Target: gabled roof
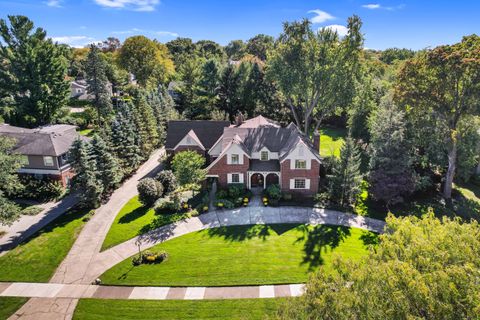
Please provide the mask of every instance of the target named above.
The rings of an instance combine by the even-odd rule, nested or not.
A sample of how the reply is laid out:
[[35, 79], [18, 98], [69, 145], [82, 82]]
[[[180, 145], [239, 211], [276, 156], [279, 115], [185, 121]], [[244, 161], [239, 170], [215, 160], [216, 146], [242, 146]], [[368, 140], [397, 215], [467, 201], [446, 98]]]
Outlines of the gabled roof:
[[165, 145], [166, 149], [174, 149], [180, 141], [186, 136], [189, 131], [193, 130], [198, 139], [206, 149], [210, 149], [223, 133], [223, 129], [231, 124], [229, 121], [220, 121], [198, 120], [191, 121], [169, 121], [168, 124], [166, 141]]
[[205, 148], [198, 137], [193, 130], [190, 130], [185, 136], [173, 149], [175, 149], [180, 146], [184, 138], [189, 137], [196, 142], [196, 143], [201, 149], [205, 150]]
[[34, 129], [29, 129], [2, 124], [0, 127], [0, 135], [7, 136], [16, 140], [16, 145], [14, 151], [20, 154], [27, 155], [34, 155], [57, 156], [61, 155], [67, 152], [75, 140], [79, 138], [84, 139], [76, 131], [76, 127], [71, 125], [53, 125], [41, 127]]
[[232, 127], [241, 128], [249, 128], [270, 127], [277, 127], [277, 128], [281, 127], [279, 123], [270, 119], [266, 118], [261, 115], [251, 119], [246, 120], [242, 123], [239, 125], [232, 125]]

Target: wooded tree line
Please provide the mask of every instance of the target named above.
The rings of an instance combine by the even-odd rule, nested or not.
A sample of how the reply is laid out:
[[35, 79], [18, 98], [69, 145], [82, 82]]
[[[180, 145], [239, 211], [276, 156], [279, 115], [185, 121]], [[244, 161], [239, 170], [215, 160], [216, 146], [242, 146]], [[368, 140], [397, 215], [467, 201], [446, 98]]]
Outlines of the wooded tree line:
[[[179, 38], [163, 44], [142, 36], [133, 36], [122, 42], [110, 37], [102, 43], [78, 49], [52, 43], [41, 28], [36, 29], [27, 17], [13, 16], [7, 21], [1, 20], [0, 33], [5, 42], [0, 44], [0, 56], [4, 62], [0, 72], [0, 95], [3, 118], [10, 123], [29, 127], [70, 120], [63, 111], [68, 99], [68, 79], [85, 78], [94, 97], [91, 115], [95, 126], [108, 128], [97, 132], [107, 141], [108, 131], [119, 130], [113, 119], [117, 117], [119, 106], [134, 105], [142, 115], [143, 121], [137, 119], [125, 109], [122, 116], [136, 125], [142, 137], [137, 144], [146, 153], [161, 140], [163, 127], [154, 127], [172, 117], [182, 117], [188, 119], [233, 119], [239, 111], [250, 117], [263, 114], [285, 124], [293, 121], [307, 137], [327, 123], [335, 122], [348, 128], [350, 140], [341, 154], [352, 159], [327, 160], [336, 176], [331, 182], [336, 195], [346, 195], [337, 201], [348, 206], [354, 201], [364, 177], [369, 183], [371, 197], [390, 206], [403, 201], [411, 195], [441, 183], [444, 197], [450, 200], [453, 178], [467, 180], [472, 177], [473, 167], [478, 163], [479, 61], [479, 36], [466, 36], [460, 43], [417, 52], [395, 48], [382, 51], [364, 50], [361, 18], [353, 16], [347, 20], [348, 32], [343, 38], [329, 29], [313, 30], [308, 20], [284, 23], [284, 31], [276, 38], [260, 34], [246, 41], [234, 40], [224, 47], [210, 40], [193, 41], [187, 38]], [[170, 98], [166, 89], [174, 97], [174, 108], [169, 108], [168, 115], [156, 113], [153, 100]], [[108, 88], [109, 84], [121, 96], [111, 99]], [[366, 164], [367, 170], [359, 170], [359, 160]]]

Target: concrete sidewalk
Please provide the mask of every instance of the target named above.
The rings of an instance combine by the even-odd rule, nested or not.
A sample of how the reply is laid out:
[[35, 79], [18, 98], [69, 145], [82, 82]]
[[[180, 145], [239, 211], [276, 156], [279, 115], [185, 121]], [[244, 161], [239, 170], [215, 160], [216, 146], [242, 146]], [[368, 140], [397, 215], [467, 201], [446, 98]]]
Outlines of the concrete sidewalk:
[[304, 290], [304, 284], [292, 284], [249, 286], [217, 287], [150, 287], [116, 286], [100, 286], [94, 285], [72, 284], [40, 283], [0, 283], [0, 297], [23, 297], [57, 299], [76, 299], [87, 298], [110, 299], [132, 299], [155, 300], [166, 300], [170, 299], [181, 300], [224, 299], [267, 298], [300, 296]]

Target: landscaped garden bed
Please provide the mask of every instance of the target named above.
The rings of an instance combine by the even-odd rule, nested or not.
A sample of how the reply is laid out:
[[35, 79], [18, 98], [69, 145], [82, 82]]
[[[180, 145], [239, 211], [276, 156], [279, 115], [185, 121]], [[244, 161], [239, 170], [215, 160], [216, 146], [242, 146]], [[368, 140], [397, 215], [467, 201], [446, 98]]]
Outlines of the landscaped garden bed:
[[158, 264], [144, 264], [132, 267], [132, 257], [125, 260], [104, 273], [100, 278], [103, 284], [114, 285], [163, 286], [218, 286], [299, 283], [307, 281], [309, 272], [322, 266], [328, 271], [335, 253], [345, 258], [357, 259], [368, 253], [367, 244], [364, 239], [375, 237], [373, 233], [353, 228], [321, 225], [314, 227], [291, 224], [280, 224], [278, 225], [253, 225], [215, 228], [192, 233], [170, 240], [152, 247], [148, 251], [157, 252], [166, 251], [169, 259]]
[[250, 200], [252, 196], [251, 190], [247, 190], [244, 184], [229, 184], [227, 188], [225, 189], [218, 190], [216, 194], [216, 200], [213, 204], [219, 209], [230, 209], [237, 208], [243, 206], [248, 206]]

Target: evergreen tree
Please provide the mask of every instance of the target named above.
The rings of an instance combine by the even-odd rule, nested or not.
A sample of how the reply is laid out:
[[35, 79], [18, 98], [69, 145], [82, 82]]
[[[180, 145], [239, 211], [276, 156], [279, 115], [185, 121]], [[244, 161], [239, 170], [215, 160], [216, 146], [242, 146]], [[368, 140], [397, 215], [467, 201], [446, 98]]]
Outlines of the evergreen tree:
[[337, 200], [342, 207], [345, 207], [353, 204], [357, 195], [360, 191], [360, 187], [362, 180], [362, 175], [360, 171], [361, 157], [358, 147], [353, 139], [349, 135], [346, 139], [340, 151], [340, 159], [333, 164], [333, 175], [331, 179], [330, 189], [332, 198]]
[[218, 107], [229, 115], [229, 120], [233, 121], [238, 111], [239, 105], [238, 92], [240, 83], [240, 79], [235, 69], [234, 65], [228, 64], [224, 69], [220, 77], [219, 84], [217, 91], [218, 97]]
[[135, 101], [133, 105], [133, 111], [132, 113], [134, 122], [139, 136], [140, 136], [142, 155], [147, 158], [154, 149], [158, 144], [158, 140], [157, 123], [154, 113], [151, 106], [147, 102], [146, 98], [142, 92], [138, 92]]
[[123, 173], [119, 164], [117, 160], [110, 152], [107, 145], [103, 139], [99, 135], [95, 135], [92, 141], [92, 149], [96, 160], [98, 176], [102, 183], [104, 192], [107, 192], [116, 188], [120, 182], [123, 176]]
[[0, 112], [10, 124], [29, 127], [33, 127], [52, 123], [58, 118], [60, 110], [68, 101], [70, 90], [70, 84], [66, 81], [67, 69], [67, 60], [64, 55], [65, 51], [48, 39], [45, 31], [41, 28], [34, 29], [34, 23], [24, 16], [8, 16], [10, 27], [5, 20], [0, 19], [0, 69]]
[[128, 104], [121, 102], [121, 110], [116, 115], [115, 119], [112, 124], [112, 142], [113, 150], [123, 169], [125, 174], [129, 174], [139, 166], [142, 160], [141, 153], [137, 131], [129, 117], [130, 113]]
[[76, 173], [76, 174], [72, 182], [72, 186], [73, 190], [77, 191], [80, 197], [80, 206], [87, 208], [95, 208], [99, 206], [104, 189], [102, 182], [98, 177], [97, 170], [97, 164], [94, 156], [92, 153], [92, 148], [90, 144], [79, 139], [77, 139], [73, 144], [70, 154], [71, 156], [71, 163]]
[[0, 224], [8, 225], [14, 222], [18, 217], [20, 213], [20, 208], [13, 202], [8, 199], [7, 195], [14, 192], [16, 190], [21, 187], [20, 183], [18, 179], [17, 170], [22, 166], [21, 156], [13, 152], [15, 144], [14, 140], [0, 135]]
[[155, 118], [157, 123], [158, 146], [164, 143], [166, 137], [166, 133], [167, 121], [177, 119], [179, 118], [178, 112], [174, 109], [174, 103], [171, 97], [165, 89], [160, 86], [157, 90], [149, 92], [147, 96], [147, 102], [151, 107]]
[[110, 94], [108, 88], [108, 80], [106, 74], [106, 70], [107, 68], [106, 63], [101, 56], [98, 46], [91, 44], [89, 53], [87, 57], [85, 69], [86, 71], [88, 88], [88, 92], [94, 95], [94, 99], [93, 103], [97, 111], [98, 125], [102, 126], [102, 119], [107, 119], [112, 111], [112, 106]]
[[369, 147], [370, 153], [369, 173], [370, 191], [374, 199], [384, 201], [388, 205], [398, 203], [403, 201], [403, 197], [413, 192], [414, 186], [414, 180], [409, 147], [405, 137], [405, 126], [404, 113], [396, 107], [392, 101], [390, 96], [386, 96], [382, 101], [378, 110], [374, 115], [370, 126], [371, 138], [371, 142]]

